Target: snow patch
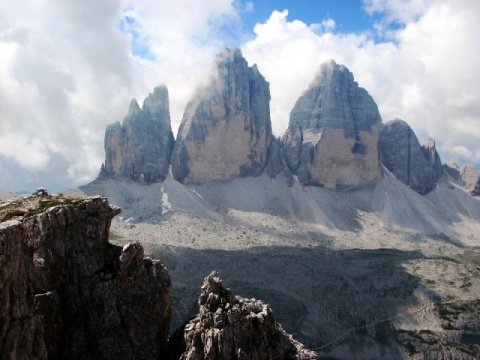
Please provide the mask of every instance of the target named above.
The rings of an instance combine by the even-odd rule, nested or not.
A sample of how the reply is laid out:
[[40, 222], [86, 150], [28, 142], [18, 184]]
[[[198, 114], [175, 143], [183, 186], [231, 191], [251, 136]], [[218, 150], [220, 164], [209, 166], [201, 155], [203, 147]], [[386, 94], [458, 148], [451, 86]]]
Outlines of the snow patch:
[[168, 200], [168, 194], [164, 191], [164, 187], [162, 185], [161, 189], [162, 197], [162, 209], [161, 214], [163, 215], [169, 212], [170, 211], [172, 211], [172, 205]]
[[189, 189], [200, 198], [203, 200], [204, 199], [202, 195], [197, 192], [197, 191], [192, 188]]

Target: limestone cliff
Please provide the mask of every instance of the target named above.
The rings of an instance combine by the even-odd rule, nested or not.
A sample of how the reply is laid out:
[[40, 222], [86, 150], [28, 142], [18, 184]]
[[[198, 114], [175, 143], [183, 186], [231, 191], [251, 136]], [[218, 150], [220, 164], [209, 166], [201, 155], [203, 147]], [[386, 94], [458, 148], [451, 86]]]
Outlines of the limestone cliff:
[[225, 360], [236, 359], [240, 360], [295, 359], [316, 359], [316, 355], [306, 349], [283, 330], [281, 326], [277, 323], [269, 306], [258, 300], [242, 298], [234, 295], [232, 291], [224, 287], [217, 272], [212, 272], [204, 281], [199, 299], [199, 314], [186, 324], [180, 336], [185, 348], [180, 356], [181, 360], [194, 360], [210, 359]]
[[440, 178], [443, 172], [443, 168], [440, 157], [436, 149], [435, 143], [435, 139], [429, 138], [426, 143], [422, 145], [422, 150], [427, 160], [430, 164], [435, 173], [437, 179]]
[[419, 143], [415, 134], [408, 124], [402, 120], [396, 119], [383, 125], [380, 133], [379, 148], [381, 153], [383, 165], [401, 181], [419, 193], [423, 195], [435, 189], [438, 178], [441, 174], [442, 169], [440, 159], [436, 152], [433, 139], [422, 148]]
[[443, 169], [448, 173], [453, 181], [462, 186], [473, 196], [480, 196], [480, 171], [473, 166], [469, 165], [460, 166], [455, 163], [452, 163], [443, 165]]
[[332, 60], [321, 65], [320, 70], [312, 84], [297, 101], [290, 115], [289, 125], [283, 140], [284, 144], [283, 151], [286, 163], [302, 184], [323, 186], [332, 188], [341, 187], [359, 187], [371, 183], [380, 178], [381, 170], [377, 146], [381, 120], [377, 107], [371, 96], [355, 82], [353, 76], [346, 67], [337, 64]]
[[187, 106], [178, 133], [172, 160], [173, 175], [179, 182], [199, 184], [216, 181], [230, 180], [238, 177], [257, 176], [261, 174], [266, 164], [268, 151], [272, 140], [269, 104], [270, 99], [269, 86], [256, 67], [249, 67], [239, 50], [227, 49], [216, 57], [213, 73], [207, 86], [198, 90]]
[[122, 177], [148, 183], [163, 181], [167, 175], [174, 143], [174, 139], [171, 127], [169, 107], [168, 89], [164, 86], [159, 86], [145, 99], [141, 110], [135, 98], [131, 101], [128, 113], [122, 124], [117, 122], [107, 127], [105, 135], [105, 148], [106, 158], [99, 177]]
[[0, 264], [0, 359], [137, 359], [159, 358], [166, 348], [171, 315], [170, 278], [165, 268], [157, 261], [144, 257], [142, 247], [138, 244], [129, 244], [122, 248], [108, 243], [110, 220], [120, 212], [119, 208], [109, 205], [105, 198], [93, 197], [80, 200], [49, 196], [46, 192], [42, 191], [35, 195], [21, 198], [0, 207]]

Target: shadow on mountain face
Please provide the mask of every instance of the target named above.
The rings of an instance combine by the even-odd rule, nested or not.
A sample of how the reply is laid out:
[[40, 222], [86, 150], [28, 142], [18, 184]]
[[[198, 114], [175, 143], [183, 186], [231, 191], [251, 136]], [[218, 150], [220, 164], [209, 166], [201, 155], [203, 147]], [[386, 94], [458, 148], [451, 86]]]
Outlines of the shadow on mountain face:
[[[420, 306], [417, 297], [421, 284], [418, 278], [406, 272], [404, 265], [407, 261], [425, 258], [419, 251], [403, 251], [392, 249], [364, 250], [333, 250], [322, 247], [258, 247], [240, 251], [210, 250], [198, 250], [187, 248], [158, 246], [151, 255], [160, 259], [168, 268], [172, 278], [172, 295], [175, 307], [172, 331], [197, 312], [196, 300], [204, 277], [214, 270], [218, 270], [225, 285], [241, 296], [260, 299], [271, 306], [277, 319], [287, 331], [310, 348], [320, 349], [350, 329], [394, 317], [409, 307]], [[360, 334], [356, 346], [365, 346], [365, 334]], [[423, 296], [434, 298], [438, 297], [434, 292], [424, 291]], [[372, 342], [378, 341], [377, 337], [387, 336], [378, 332], [372, 336]], [[356, 339], [348, 339], [349, 347]]]

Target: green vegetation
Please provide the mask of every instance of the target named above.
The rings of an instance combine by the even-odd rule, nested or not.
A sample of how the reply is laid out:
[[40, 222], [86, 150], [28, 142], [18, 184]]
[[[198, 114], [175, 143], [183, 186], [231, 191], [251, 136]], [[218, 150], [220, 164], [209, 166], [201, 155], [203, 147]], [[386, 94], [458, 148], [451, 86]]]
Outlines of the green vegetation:
[[39, 214], [43, 212], [49, 208], [52, 207], [60, 205], [77, 205], [82, 202], [83, 199], [75, 198], [59, 198], [51, 197], [51, 196], [47, 199], [43, 199], [39, 201], [38, 206], [38, 207], [33, 209], [29, 209], [26, 214], [26, 218], [27, 217]]
[[11, 211], [6, 213], [1, 219], [0, 222], [3, 222], [11, 219], [14, 217], [19, 216], [23, 216], [25, 215], [25, 211], [17, 209]]
[[80, 198], [65, 198], [62, 196], [44, 196], [38, 200], [38, 197], [33, 196], [20, 198], [14, 201], [0, 206], [0, 222], [6, 221], [18, 216], [25, 217], [33, 216], [41, 213], [48, 209], [48, 208], [60, 205], [78, 205], [84, 200]]

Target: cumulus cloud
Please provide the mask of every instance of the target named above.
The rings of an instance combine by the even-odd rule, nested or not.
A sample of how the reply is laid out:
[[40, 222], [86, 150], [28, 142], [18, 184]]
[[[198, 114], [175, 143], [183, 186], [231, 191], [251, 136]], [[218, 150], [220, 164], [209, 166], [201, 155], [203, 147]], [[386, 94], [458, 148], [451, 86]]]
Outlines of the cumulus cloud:
[[454, 1], [450, 0], [364, 0], [366, 12], [378, 15], [377, 33], [337, 33], [335, 19], [320, 19], [316, 25], [288, 18], [288, 11], [274, 11], [265, 23], [257, 24], [252, 35], [242, 29], [242, 17], [254, 11], [255, 3], [251, 1], [227, 0], [182, 0], [173, 2], [149, 0], [115, 0], [66, 2], [59, 0], [5, 0], [0, 3], [0, 190], [15, 190], [45, 186], [59, 190], [88, 182], [95, 177], [104, 158], [103, 139], [106, 125], [123, 119], [132, 96], [141, 101], [161, 82], [169, 87], [173, 129], [178, 127], [184, 109], [196, 86], [206, 79], [215, 54], [227, 46], [240, 46], [251, 66], [255, 63], [270, 84], [272, 96], [271, 107], [274, 132], [280, 137], [288, 126], [289, 113], [299, 95], [305, 90], [323, 61], [333, 59], [349, 68], [361, 86], [367, 89], [379, 106], [384, 121], [399, 117], [410, 123], [420, 138], [435, 137], [444, 160], [480, 163], [479, 85], [480, 69], [477, 63], [480, 52], [478, 15], [480, 4], [477, 0]]
[[270, 83], [272, 96], [271, 104], [273, 127], [277, 135], [282, 135], [287, 126], [289, 113], [298, 97], [313, 79], [320, 64], [330, 59], [347, 66], [353, 73], [360, 86], [366, 88], [377, 103], [384, 121], [401, 118], [407, 121], [417, 133], [420, 141], [434, 136], [444, 161], [456, 160], [462, 162], [480, 163], [480, 124], [479, 120], [480, 98], [478, 55], [480, 51], [480, 43], [475, 39], [480, 32], [478, 17], [480, 3], [473, 1], [458, 2], [449, 0], [443, 1], [402, 1], [403, 7], [399, 7], [397, 1], [372, 1], [365, 2], [370, 12], [385, 12], [389, 19], [403, 22], [404, 26], [388, 32], [391, 37], [380, 42], [375, 41], [369, 33], [341, 34], [327, 28], [320, 32], [318, 26], [288, 19], [288, 11], [274, 12], [264, 24], [258, 24], [255, 29], [255, 38], [245, 44], [242, 48], [248, 60], [257, 63], [260, 70]]
[[59, 0], [30, 0], [20, 1], [7, 0], [0, 3], [0, 186], [5, 190], [15, 190], [31, 186], [41, 172], [44, 186], [57, 186], [59, 178], [63, 179], [63, 187], [73, 187], [91, 180], [97, 175], [104, 156], [103, 138], [106, 125], [115, 121], [122, 120], [126, 113], [130, 98], [135, 97], [140, 101], [160, 83], [166, 83], [170, 91], [173, 127], [178, 126], [184, 107], [195, 87], [205, 75], [205, 68], [209, 67], [216, 52], [235, 37], [241, 23], [235, 8], [229, 0], [160, 2], [149, 0], [131, 2], [114, 0], [66, 2]]

